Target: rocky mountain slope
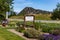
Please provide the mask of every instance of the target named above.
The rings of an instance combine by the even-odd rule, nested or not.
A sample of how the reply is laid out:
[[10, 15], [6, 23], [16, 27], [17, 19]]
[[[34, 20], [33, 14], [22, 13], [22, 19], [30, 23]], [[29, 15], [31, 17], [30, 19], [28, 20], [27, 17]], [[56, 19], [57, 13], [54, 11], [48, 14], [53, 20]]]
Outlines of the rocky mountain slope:
[[17, 15], [21, 15], [22, 13], [22, 15], [27, 14], [48, 14], [53, 13], [48, 11], [37, 9], [35, 9], [31, 7], [26, 7]]

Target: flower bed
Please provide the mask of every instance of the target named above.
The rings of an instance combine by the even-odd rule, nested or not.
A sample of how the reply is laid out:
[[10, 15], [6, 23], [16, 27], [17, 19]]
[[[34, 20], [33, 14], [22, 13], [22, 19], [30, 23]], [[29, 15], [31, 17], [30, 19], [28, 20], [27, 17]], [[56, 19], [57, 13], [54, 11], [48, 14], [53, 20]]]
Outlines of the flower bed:
[[57, 29], [53, 30], [49, 33], [51, 34], [44, 34], [39, 36], [39, 40], [60, 40], [60, 31]]
[[56, 35], [58, 36], [50, 34], [49, 35], [45, 34], [44, 34], [38, 39], [41, 40], [60, 40], [60, 35]]

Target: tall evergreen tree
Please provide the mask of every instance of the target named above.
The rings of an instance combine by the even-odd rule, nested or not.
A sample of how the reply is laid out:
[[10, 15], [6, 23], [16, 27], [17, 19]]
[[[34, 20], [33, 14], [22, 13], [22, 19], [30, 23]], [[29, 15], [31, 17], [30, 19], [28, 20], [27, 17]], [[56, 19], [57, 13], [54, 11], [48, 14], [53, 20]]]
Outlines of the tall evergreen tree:
[[60, 3], [58, 3], [57, 6], [57, 8], [53, 10], [52, 17], [51, 17], [53, 20], [60, 19]]

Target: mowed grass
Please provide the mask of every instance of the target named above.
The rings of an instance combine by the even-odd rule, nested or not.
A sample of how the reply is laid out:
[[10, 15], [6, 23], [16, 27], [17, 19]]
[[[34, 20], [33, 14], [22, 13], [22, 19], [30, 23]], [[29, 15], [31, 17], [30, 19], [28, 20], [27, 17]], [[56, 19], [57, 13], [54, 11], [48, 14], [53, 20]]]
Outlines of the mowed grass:
[[17, 35], [8, 31], [5, 29], [0, 27], [0, 40], [26, 40], [24, 39], [21, 37], [20, 37]]
[[[51, 15], [49, 14], [35, 14], [34, 17], [35, 15], [35, 20], [51, 20]], [[12, 19], [24, 19], [24, 16], [20, 16], [22, 15], [18, 16], [14, 16], [10, 17]]]

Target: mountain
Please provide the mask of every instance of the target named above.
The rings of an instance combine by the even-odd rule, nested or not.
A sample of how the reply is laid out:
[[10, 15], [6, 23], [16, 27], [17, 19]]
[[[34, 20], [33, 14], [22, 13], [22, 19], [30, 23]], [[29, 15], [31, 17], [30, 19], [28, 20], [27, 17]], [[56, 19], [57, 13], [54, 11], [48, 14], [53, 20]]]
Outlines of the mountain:
[[35, 9], [31, 7], [25, 7], [18, 15], [30, 14], [48, 14], [53, 13], [48, 11], [37, 9]]

